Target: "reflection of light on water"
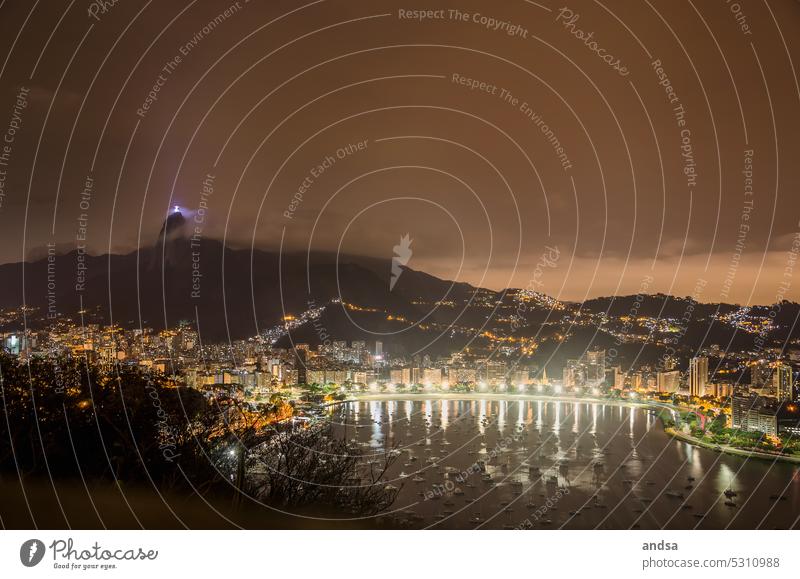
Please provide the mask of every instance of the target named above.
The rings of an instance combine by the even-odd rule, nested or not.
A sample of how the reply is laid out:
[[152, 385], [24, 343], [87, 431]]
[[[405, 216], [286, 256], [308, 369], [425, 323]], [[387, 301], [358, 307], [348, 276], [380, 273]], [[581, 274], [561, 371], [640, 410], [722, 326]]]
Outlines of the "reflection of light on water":
[[559, 433], [561, 424], [561, 405], [562, 405], [561, 401], [555, 401], [555, 416], [552, 431], [557, 434]]
[[629, 433], [632, 438], [634, 435], [635, 416], [636, 412], [634, 408], [630, 408], [629, 410], [628, 408], [629, 414]]
[[[563, 482], [565, 474], [582, 482], [590, 494], [601, 475], [592, 476], [593, 461], [606, 462], [603, 477], [618, 475], [607, 487], [610, 496], [606, 497], [610, 506], [621, 501], [623, 509], [641, 507], [633, 496], [627, 496], [632, 487], [621, 484], [620, 479], [638, 480], [643, 477], [655, 482], [659, 487], [639, 489], [645, 494], [656, 497], [661, 484], [684, 493], [694, 510], [679, 510], [675, 520], [687, 525], [697, 524], [692, 515], [696, 510], [705, 512], [719, 498], [718, 510], [725, 511], [723, 493], [729, 484], [741, 497], [735, 501], [744, 512], [744, 500], [755, 485], [746, 473], [734, 475], [742, 461], [709, 452], [678, 441], [661, 458], [654, 455], [662, 450], [661, 442], [666, 439], [655, 416], [642, 409], [608, 410], [603, 420], [602, 402], [568, 401], [557, 404], [551, 400], [509, 401], [505, 404], [490, 400], [480, 401], [477, 397], [473, 400], [432, 400], [429, 408], [423, 401], [397, 400], [371, 404], [364, 400], [360, 409], [362, 428], [354, 433], [360, 443], [368, 442], [370, 454], [380, 451], [402, 433], [413, 431], [413, 438], [402, 443], [413, 441], [409, 449], [421, 461], [404, 469], [407, 474], [424, 467], [427, 456], [417, 444], [419, 440], [429, 443], [430, 455], [446, 455], [446, 463], [460, 471], [469, 468], [476, 460], [485, 459], [504, 437], [495, 435], [496, 427], [482, 428], [479, 423], [505, 420], [506, 435], [523, 428], [524, 439], [511, 447], [525, 453], [503, 452], [487, 469], [496, 477], [511, 455], [508, 474], [524, 483], [523, 495], [513, 506], [513, 512], [500, 514], [504, 523], [519, 524], [519, 519], [534, 515], [524, 507], [529, 500], [541, 505], [547, 498], [539, 498], [539, 492], [547, 492], [544, 482], [527, 496], [529, 486], [534, 484], [534, 478], [529, 479], [528, 464], [539, 468], [543, 477], [556, 476]], [[449, 497], [443, 496], [440, 503], [422, 501], [416, 498], [417, 492], [447, 480], [433, 466], [423, 475], [426, 480], [422, 485], [405, 484], [397, 507], [418, 503], [410, 508], [426, 517], [425, 524], [430, 523]], [[491, 515], [504, 511], [500, 501], [513, 501], [511, 485], [497, 485], [492, 495], [479, 499], [485, 513]], [[418, 420], [426, 408], [430, 410], [430, 422], [447, 428], [446, 437], [452, 446], [439, 448], [439, 442], [432, 433], [426, 438]], [[639, 445], [639, 454], [617, 431], [624, 432], [625, 422], [640, 437], [647, 423], [654, 424], [655, 438]], [[551, 516], [555, 525], [568, 519], [566, 510], [575, 508], [572, 501], [582, 504], [592, 496], [576, 497], [583, 492], [572, 480], [575, 496], [567, 499]], [[352, 418], [358, 404], [353, 403], [342, 405], [350, 424], [343, 429], [348, 441], [353, 437]], [[475, 475], [476, 488], [460, 485], [466, 497], [480, 497], [484, 490], [479, 475]], [[464, 507], [463, 517], [453, 525], [457, 528], [477, 511], [478, 505]], [[716, 482], [703, 483], [702, 459], [715, 467], [707, 472]], [[563, 428], [567, 438], [558, 442], [550, 433], [554, 420], [558, 428]], [[666, 519], [677, 511], [682, 500], [666, 505], [663, 512]], [[576, 456], [574, 445], [581, 433], [589, 431], [594, 438], [580, 440], [582, 448]], [[763, 511], [772, 506], [763, 495], [758, 495], [758, 507]], [[413, 425], [399, 424], [392, 427], [392, 420], [412, 416]], [[387, 426], [367, 428], [367, 420], [371, 417]], [[604, 515], [598, 514], [596, 520], [588, 520], [584, 511], [584, 523], [593, 527]], [[477, 429], [487, 430], [484, 441], [474, 439]], [[569, 471], [558, 468], [561, 459], [569, 460]], [[756, 509], [745, 512], [759, 520], [763, 514]], [[797, 478], [790, 492], [800, 492], [800, 478]], [[541, 437], [526, 429], [528, 425], [539, 428]], [[613, 451], [606, 457], [601, 451], [605, 444]], [[617, 470], [620, 458], [625, 465], [624, 475]], [[450, 497], [459, 503], [453, 511], [462, 509], [461, 499]], [[397, 475], [398, 468], [390, 473], [387, 480]], [[520, 476], [512, 470], [521, 466]], [[687, 476], [695, 477], [697, 481], [687, 481]], [[716, 507], [711, 515], [719, 516]], [[682, 490], [692, 484], [694, 489]], [[493, 411], [495, 420], [488, 417]]]
[[393, 436], [393, 428], [397, 411], [397, 407], [398, 403], [393, 400], [388, 402], [387, 406], [388, 414], [388, 434], [390, 438]]
[[[432, 400], [425, 400], [425, 421], [426, 425], [431, 425], [433, 420], [432, 413]], [[427, 430], [430, 430], [430, 426], [426, 426]]]
[[702, 470], [702, 455], [699, 449], [693, 445], [686, 444], [689, 450], [687, 458], [686, 456], [687, 463], [691, 465], [694, 472], [699, 474]]
[[497, 422], [499, 430], [502, 432], [504, 430], [505, 426], [507, 410], [507, 402], [503, 399], [499, 404], [499, 409]]
[[380, 424], [382, 416], [381, 407], [381, 403], [374, 401], [369, 403], [369, 407], [370, 417], [372, 421], [372, 435], [370, 445], [374, 447], [380, 446], [382, 435], [382, 428]]
[[720, 493], [729, 488], [729, 486], [733, 489], [734, 483], [734, 478], [735, 471], [728, 466], [725, 462], [720, 462], [717, 472], [717, 476], [715, 480], [715, 484]]
[[572, 432], [578, 435], [579, 431], [579, 426], [580, 408], [580, 404], [576, 403], [574, 406], [574, 416]]
[[486, 419], [487, 415], [487, 404], [486, 400], [479, 401], [478, 422], [478, 426], [480, 434], [484, 434], [485, 432], [484, 420]]

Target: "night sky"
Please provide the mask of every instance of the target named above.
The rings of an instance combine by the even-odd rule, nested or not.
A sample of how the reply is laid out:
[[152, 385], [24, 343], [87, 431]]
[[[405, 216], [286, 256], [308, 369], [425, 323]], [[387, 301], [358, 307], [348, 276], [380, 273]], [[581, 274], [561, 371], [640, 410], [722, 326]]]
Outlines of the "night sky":
[[118, 1], [105, 4], [80, 0], [0, 1], [0, 139], [0, 263], [41, 257], [50, 243], [63, 252], [84, 244], [90, 253], [126, 252], [155, 242], [166, 216], [177, 204], [202, 237], [223, 239], [231, 246], [291, 250], [325, 250], [390, 259], [402, 235], [412, 238], [408, 267], [490, 288], [531, 286], [566, 300], [644, 291], [693, 296], [702, 301], [770, 304], [779, 296], [797, 300], [800, 283], [790, 280], [800, 227], [800, 86], [800, 4], [792, 0], [661, 0], [551, 3], [522, 0], [441, 2], [347, 1]]

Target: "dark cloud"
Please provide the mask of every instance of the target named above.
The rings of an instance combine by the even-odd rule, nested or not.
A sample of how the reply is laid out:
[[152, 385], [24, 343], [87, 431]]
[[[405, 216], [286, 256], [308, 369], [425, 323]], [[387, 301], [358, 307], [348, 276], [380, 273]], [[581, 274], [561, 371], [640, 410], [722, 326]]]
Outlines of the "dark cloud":
[[[0, 79], [0, 133], [10, 124], [19, 87], [32, 89], [8, 165], [0, 217], [3, 262], [20, 260], [23, 247], [74, 246], [78, 217], [87, 213], [89, 249], [100, 252], [152, 244], [172, 203], [196, 210], [207, 174], [215, 176], [202, 233], [242, 246], [305, 248], [343, 251], [387, 258], [402, 234], [415, 238], [411, 267], [492, 287], [524, 286], [545, 246], [559, 246], [563, 257], [545, 287], [567, 299], [637, 290], [642, 276], [655, 272], [655, 291], [690, 294], [697, 278], [720, 279], [737, 263], [730, 299], [744, 302], [773, 300], [798, 223], [798, 86], [791, 59], [798, 60], [799, 4], [742, 4], [749, 33], [724, 3], [571, 2], [559, 18], [560, 5], [522, 2], [444, 2], [423, 6], [392, 2], [266, 2], [143, 3], [125, 0], [92, 19], [79, 2], [57, 24], [70, 2], [49, 2], [36, 8], [22, 31]], [[7, 55], [30, 9], [23, 3], [5, 3], [0, 27]], [[445, 16], [425, 19], [401, 17], [400, 11], [427, 8]], [[745, 194], [746, 151], [752, 151], [752, 195]], [[80, 204], [87, 176], [94, 180], [87, 210]], [[607, 53], [620, 60], [627, 74], [604, 62]], [[297, 201], [291, 220], [284, 214]]]

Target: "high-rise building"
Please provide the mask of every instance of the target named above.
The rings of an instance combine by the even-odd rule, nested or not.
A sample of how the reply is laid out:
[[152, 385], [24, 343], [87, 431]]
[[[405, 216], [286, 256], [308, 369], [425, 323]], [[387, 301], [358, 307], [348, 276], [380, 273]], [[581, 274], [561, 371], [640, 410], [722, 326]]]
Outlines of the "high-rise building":
[[676, 370], [665, 372], [659, 372], [657, 375], [657, 389], [659, 393], [674, 393], [678, 391], [680, 384], [680, 372]]
[[297, 384], [303, 385], [307, 384], [307, 350], [299, 348], [300, 344], [295, 350], [295, 369], [297, 372]]
[[792, 369], [791, 366], [779, 362], [775, 364], [773, 376], [773, 385], [777, 399], [783, 401], [795, 399], [794, 389]]
[[626, 374], [622, 372], [620, 367], [615, 367], [614, 371], [614, 375], [613, 388], [621, 390], [625, 387]]
[[731, 400], [731, 415], [733, 428], [748, 431], [758, 431], [773, 436], [778, 433], [778, 423], [777, 418], [779, 407], [773, 399], [760, 397], [755, 395], [734, 395]]
[[342, 361], [347, 358], [348, 350], [346, 341], [332, 341], [332, 352], [334, 359], [338, 361]]
[[708, 378], [708, 357], [695, 357], [690, 360], [689, 369], [689, 392], [690, 396], [695, 396], [700, 397], [705, 395]]
[[506, 375], [507, 367], [505, 362], [497, 361], [487, 361], [485, 365], [485, 379], [492, 384], [497, 384], [506, 381]]
[[586, 381], [592, 385], [599, 385], [605, 378], [605, 369], [606, 365], [605, 358], [605, 350], [594, 350], [586, 352]]
[[586, 383], [586, 367], [580, 360], [568, 359], [564, 368], [562, 378], [564, 388], [568, 388], [583, 387]]
[[752, 389], [762, 389], [768, 381], [772, 372], [772, 369], [766, 361], [761, 360], [750, 366], [750, 374], [751, 378], [750, 383]]
[[714, 383], [709, 383], [707, 386], [707, 393], [709, 393], [715, 397], [724, 399], [729, 398], [733, 395], [734, 391], [734, 385], [730, 383], [724, 383], [716, 382]]
[[509, 382], [515, 385], [524, 385], [530, 383], [528, 370], [517, 370], [509, 375]]
[[442, 381], [442, 370], [439, 368], [425, 368], [424, 373], [423, 380], [425, 384], [440, 385]]
[[475, 369], [469, 368], [452, 368], [449, 370], [448, 379], [450, 384], [452, 385], [460, 383], [475, 383], [477, 380], [477, 373]]

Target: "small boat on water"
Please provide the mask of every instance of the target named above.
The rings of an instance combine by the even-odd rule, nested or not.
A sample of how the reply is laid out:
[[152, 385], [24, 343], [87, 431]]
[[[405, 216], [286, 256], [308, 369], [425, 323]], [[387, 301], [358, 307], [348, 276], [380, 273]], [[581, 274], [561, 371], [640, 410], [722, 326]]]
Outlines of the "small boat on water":
[[732, 501], [725, 501], [725, 506], [732, 507], [736, 507], [736, 504]]
[[684, 494], [682, 492], [673, 490], [669, 490], [665, 492], [666, 496], [674, 498], [678, 498], [680, 499], [684, 498]]
[[737, 496], [737, 493], [730, 488], [729, 488], [724, 491], [724, 495], [729, 499]]

